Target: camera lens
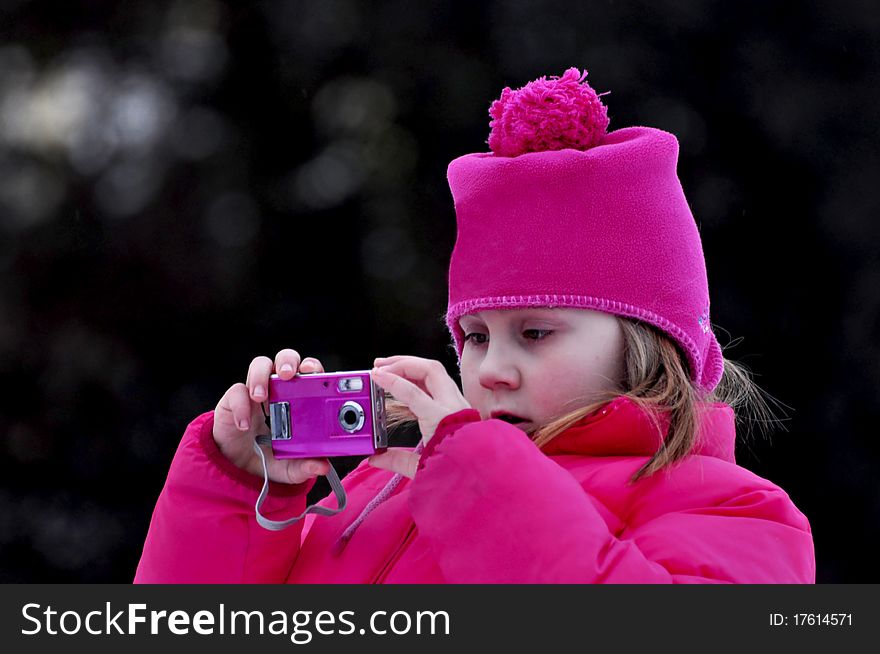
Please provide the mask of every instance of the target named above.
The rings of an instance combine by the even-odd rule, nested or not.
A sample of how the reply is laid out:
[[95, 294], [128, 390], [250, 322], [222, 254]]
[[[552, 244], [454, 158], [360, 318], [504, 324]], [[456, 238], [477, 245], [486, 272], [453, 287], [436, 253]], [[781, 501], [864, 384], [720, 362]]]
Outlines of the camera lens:
[[338, 415], [338, 419], [341, 426], [346, 432], [353, 433], [359, 430], [363, 427], [365, 419], [364, 411], [360, 404], [350, 401], [342, 405]]

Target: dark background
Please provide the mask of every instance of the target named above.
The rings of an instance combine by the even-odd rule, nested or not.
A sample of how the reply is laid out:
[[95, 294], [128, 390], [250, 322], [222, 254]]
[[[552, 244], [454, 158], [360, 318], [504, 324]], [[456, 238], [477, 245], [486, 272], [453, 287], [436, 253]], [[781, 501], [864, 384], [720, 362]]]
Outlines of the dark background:
[[251, 358], [289, 346], [322, 360], [327, 370], [363, 369], [377, 356], [404, 353], [441, 359], [454, 374], [455, 360], [441, 317], [446, 305], [446, 267], [456, 231], [445, 166], [458, 155], [487, 149], [488, 105], [503, 89], [576, 66], [590, 70], [589, 82], [606, 97], [612, 129], [640, 124], [671, 130], [681, 139], [680, 176], [703, 236], [716, 330], [728, 357], [746, 363], [766, 392], [788, 407], [784, 427], [738, 447], [739, 462], [782, 486], [812, 522], [820, 582], [877, 582], [880, 506], [877, 439], [880, 310], [878, 92], [880, 14], [872, 2], [490, 2], [220, 1], [130, 2], [5, 0], [0, 17], [0, 582], [128, 582], [133, 576], [153, 506], [180, 436], [191, 418], [213, 408], [227, 387], [243, 379]]

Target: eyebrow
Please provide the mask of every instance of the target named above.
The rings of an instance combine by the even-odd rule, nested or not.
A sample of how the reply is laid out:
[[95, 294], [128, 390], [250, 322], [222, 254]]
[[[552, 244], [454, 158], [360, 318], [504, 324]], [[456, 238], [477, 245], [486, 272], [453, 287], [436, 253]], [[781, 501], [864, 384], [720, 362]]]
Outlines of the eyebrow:
[[[518, 309], [517, 318], [526, 319], [536, 317], [557, 317], [561, 315], [558, 309], [546, 307], [536, 307], [532, 308], [526, 308]], [[484, 319], [474, 314], [469, 314], [459, 318], [459, 325], [466, 321], [472, 321], [485, 322]]]

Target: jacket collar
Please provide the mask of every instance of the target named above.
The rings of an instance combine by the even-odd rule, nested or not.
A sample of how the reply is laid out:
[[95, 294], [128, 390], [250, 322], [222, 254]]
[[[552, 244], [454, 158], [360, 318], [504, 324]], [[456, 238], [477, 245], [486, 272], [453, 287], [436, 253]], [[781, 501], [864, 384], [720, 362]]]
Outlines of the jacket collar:
[[[661, 434], [647, 414], [628, 397], [620, 397], [613, 400], [600, 409], [581, 420], [541, 448], [544, 453], [550, 455], [570, 454], [600, 456], [653, 456], [662, 442]], [[735, 464], [735, 417], [732, 408], [722, 403], [709, 403], [701, 405], [701, 426], [693, 454], [712, 456]], [[658, 416], [663, 435], [668, 429], [668, 417]]]

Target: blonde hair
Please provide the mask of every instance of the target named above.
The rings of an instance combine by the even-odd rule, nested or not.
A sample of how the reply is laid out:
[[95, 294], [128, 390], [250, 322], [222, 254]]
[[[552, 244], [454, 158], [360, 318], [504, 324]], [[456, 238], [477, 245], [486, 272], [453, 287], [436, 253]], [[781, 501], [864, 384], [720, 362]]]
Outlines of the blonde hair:
[[[669, 427], [663, 442], [651, 459], [633, 475], [631, 482], [647, 477], [681, 460], [691, 452], [697, 440], [701, 405], [707, 403], [725, 403], [733, 409], [739, 423], [744, 423], [750, 436], [753, 424], [766, 434], [770, 425], [780, 423], [771, 410], [764, 396], [780, 406], [753, 381], [751, 372], [743, 365], [727, 359], [723, 359], [723, 375], [717, 386], [709, 395], [697, 387], [689, 376], [687, 361], [677, 344], [663, 332], [649, 324], [633, 319], [615, 316], [622, 328], [624, 340], [625, 376], [619, 387], [593, 396], [587, 401], [577, 398], [570, 402], [580, 406], [528, 431], [531, 440], [540, 448], [573, 425], [618, 397], [627, 397], [642, 408], [661, 432], [660, 415], [668, 416]], [[404, 404], [387, 395], [386, 410], [389, 430], [416, 422], [416, 418]]]

